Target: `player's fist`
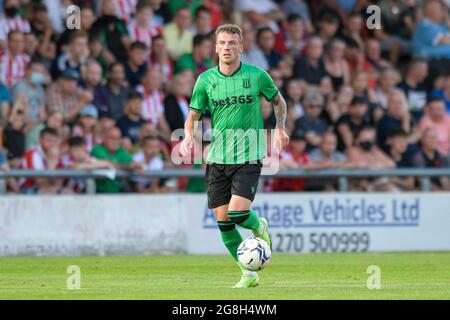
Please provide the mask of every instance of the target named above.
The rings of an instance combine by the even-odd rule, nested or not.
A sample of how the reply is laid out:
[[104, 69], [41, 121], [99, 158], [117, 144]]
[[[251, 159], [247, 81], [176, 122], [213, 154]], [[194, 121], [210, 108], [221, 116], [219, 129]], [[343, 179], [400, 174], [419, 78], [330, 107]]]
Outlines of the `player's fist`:
[[193, 146], [193, 140], [192, 136], [188, 135], [187, 134], [181, 143], [180, 148], [180, 155], [183, 157], [189, 154], [190, 153]]
[[280, 128], [275, 128], [275, 135], [276, 143], [280, 150], [280, 151], [287, 147], [287, 146], [289, 143], [289, 137], [285, 130]]

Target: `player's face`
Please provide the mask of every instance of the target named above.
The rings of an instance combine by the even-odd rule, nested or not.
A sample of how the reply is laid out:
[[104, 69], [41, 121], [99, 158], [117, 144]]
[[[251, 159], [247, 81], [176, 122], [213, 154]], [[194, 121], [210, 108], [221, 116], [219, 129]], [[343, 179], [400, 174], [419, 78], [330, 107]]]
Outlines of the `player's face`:
[[240, 59], [240, 55], [243, 50], [243, 45], [241, 40], [238, 34], [234, 34], [222, 32], [217, 35], [216, 44], [216, 52], [218, 55], [220, 62], [227, 64], [233, 64], [235, 61]]

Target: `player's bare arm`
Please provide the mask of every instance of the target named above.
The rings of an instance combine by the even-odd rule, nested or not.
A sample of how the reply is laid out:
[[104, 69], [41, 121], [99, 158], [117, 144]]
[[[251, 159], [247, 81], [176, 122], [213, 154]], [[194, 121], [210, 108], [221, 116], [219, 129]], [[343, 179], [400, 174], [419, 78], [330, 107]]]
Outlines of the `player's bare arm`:
[[273, 98], [272, 103], [276, 119], [275, 137], [278, 144], [281, 150], [287, 146], [289, 142], [289, 137], [286, 132], [285, 123], [286, 125], [287, 111], [287, 106], [285, 100], [279, 92], [278, 92], [276, 96]]
[[187, 119], [186, 119], [184, 128], [185, 136], [181, 144], [180, 151], [181, 156], [185, 157], [184, 156], [189, 153], [193, 145], [194, 139], [195, 126], [195, 122], [199, 120], [200, 119], [202, 114], [198, 112], [191, 110], [190, 109]]

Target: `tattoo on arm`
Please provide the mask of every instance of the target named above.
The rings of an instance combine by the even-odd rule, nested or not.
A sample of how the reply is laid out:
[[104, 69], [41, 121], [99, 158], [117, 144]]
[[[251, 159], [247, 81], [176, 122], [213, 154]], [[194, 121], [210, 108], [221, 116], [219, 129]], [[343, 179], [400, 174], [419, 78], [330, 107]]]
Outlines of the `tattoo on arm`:
[[287, 108], [286, 103], [284, 99], [280, 93], [279, 93], [273, 98], [272, 103], [276, 119], [276, 127], [278, 128], [285, 129], [285, 125], [287, 114]]

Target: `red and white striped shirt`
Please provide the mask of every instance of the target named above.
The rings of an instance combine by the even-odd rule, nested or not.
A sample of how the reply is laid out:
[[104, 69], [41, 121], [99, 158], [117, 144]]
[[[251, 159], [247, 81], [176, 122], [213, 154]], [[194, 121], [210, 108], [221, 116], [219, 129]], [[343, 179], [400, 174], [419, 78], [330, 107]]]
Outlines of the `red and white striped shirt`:
[[146, 121], [151, 123], [155, 125], [158, 125], [162, 116], [164, 112], [164, 106], [163, 102], [164, 98], [164, 94], [159, 90], [155, 90], [151, 93], [146, 90], [143, 85], [139, 85], [135, 89], [143, 95], [142, 110], [142, 116]]
[[137, 0], [114, 0], [115, 7], [116, 9], [116, 13], [117, 17], [128, 23], [131, 19], [132, 14], [135, 12], [135, 8], [137, 4]]
[[146, 44], [149, 49], [151, 48], [152, 40], [153, 37], [157, 36], [162, 34], [162, 30], [161, 26], [155, 25], [151, 25], [147, 28], [140, 27], [137, 23], [135, 19], [128, 24], [128, 30], [132, 41], [138, 41], [143, 43]]
[[162, 65], [154, 60], [151, 55], [150, 55], [148, 63], [149, 66], [155, 67], [159, 69], [162, 72], [163, 76], [163, 82], [166, 83], [173, 79], [174, 69], [173, 63], [169, 58], [167, 61], [164, 65]]
[[13, 58], [8, 52], [4, 52], [0, 54], [0, 81], [8, 87], [10, 88], [18, 81], [22, 79], [25, 75], [26, 69], [28, 64], [30, 60], [29, 56], [25, 54], [20, 54]]
[[16, 31], [16, 30], [20, 31], [24, 33], [29, 33], [31, 30], [29, 22], [19, 16], [14, 17], [16, 18], [11, 18], [3, 17], [0, 20], [0, 41], [6, 41], [9, 33], [11, 31]]

